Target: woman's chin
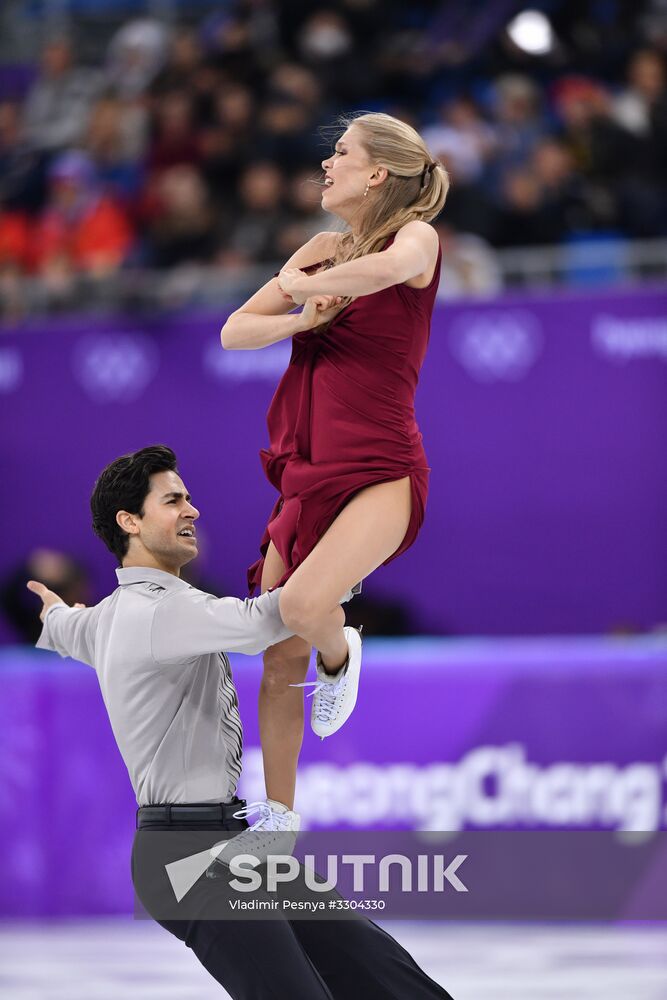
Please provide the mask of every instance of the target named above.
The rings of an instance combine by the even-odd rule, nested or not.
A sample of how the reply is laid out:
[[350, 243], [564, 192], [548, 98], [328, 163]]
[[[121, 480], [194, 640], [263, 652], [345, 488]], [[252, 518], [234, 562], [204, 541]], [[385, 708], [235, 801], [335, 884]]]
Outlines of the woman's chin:
[[325, 189], [323, 192], [321, 202], [321, 206], [323, 210], [340, 218], [343, 218], [342, 210], [343, 208], [331, 194], [329, 189]]

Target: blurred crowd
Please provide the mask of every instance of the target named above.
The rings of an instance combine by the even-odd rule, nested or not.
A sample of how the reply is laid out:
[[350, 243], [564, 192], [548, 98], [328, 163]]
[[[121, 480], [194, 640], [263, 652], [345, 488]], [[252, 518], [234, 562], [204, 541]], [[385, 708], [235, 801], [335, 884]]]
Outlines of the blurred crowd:
[[19, 314], [26, 282], [50, 311], [70, 304], [74, 290], [106, 288], [111, 277], [151, 269], [187, 272], [205, 265], [211, 273], [230, 274], [283, 261], [312, 234], [333, 224], [320, 210], [320, 161], [329, 151], [333, 133], [320, 131], [342, 112], [380, 108], [412, 122], [450, 171], [453, 186], [439, 225], [446, 254], [444, 293], [496, 291], [500, 279], [492, 248], [557, 244], [603, 234], [643, 239], [667, 235], [667, 29], [660, 3], [552, 3], [555, 47], [548, 57], [534, 57], [516, 47], [503, 30], [512, 4], [491, 0], [483, 15], [471, 5], [389, 0], [337, 0], [330, 2], [239, 0], [221, 5], [199, 24], [175, 27], [149, 19], [133, 19], [115, 30], [99, 63], [85, 66], [71, 38], [54, 36], [42, 49], [39, 64], [0, 100], [0, 295], [5, 315]]

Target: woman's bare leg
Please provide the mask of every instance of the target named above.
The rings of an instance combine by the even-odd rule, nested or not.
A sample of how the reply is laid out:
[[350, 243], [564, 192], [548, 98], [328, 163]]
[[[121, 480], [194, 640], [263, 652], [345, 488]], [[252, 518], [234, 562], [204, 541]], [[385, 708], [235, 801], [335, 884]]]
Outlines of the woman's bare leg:
[[[303, 738], [304, 720], [304, 701], [303, 690], [288, 685], [303, 682], [307, 673], [311, 652], [311, 646], [297, 635], [268, 648], [264, 655], [264, 671], [260, 687], [258, 713], [267, 798], [274, 799], [293, 809], [297, 764]], [[272, 542], [267, 552], [263, 568], [261, 590], [266, 591], [280, 579], [286, 569]]]
[[[345, 617], [339, 601], [349, 589], [379, 566], [400, 546], [408, 527], [411, 508], [410, 480], [406, 479], [371, 486], [357, 494], [341, 512], [317, 545], [283, 588], [280, 604], [283, 620], [293, 628], [295, 636], [268, 649], [264, 656], [264, 669], [259, 698], [259, 720], [267, 796], [293, 808], [298, 758], [303, 738], [304, 712], [302, 690], [288, 685], [302, 682], [306, 676], [312, 644], [320, 651], [324, 667], [335, 673], [346, 660], [348, 651], [343, 629]], [[284, 573], [284, 565], [272, 543], [267, 551], [262, 578], [262, 592], [274, 585]]]
[[325, 669], [334, 674], [346, 660], [347, 645], [343, 631], [344, 614], [340, 606], [341, 597], [357, 582], [370, 574], [399, 548], [409, 525], [411, 510], [410, 478], [400, 480], [377, 484], [362, 490], [347, 504], [312, 551], [287, 582], [281, 594], [280, 607], [283, 621], [305, 640], [319, 650]]

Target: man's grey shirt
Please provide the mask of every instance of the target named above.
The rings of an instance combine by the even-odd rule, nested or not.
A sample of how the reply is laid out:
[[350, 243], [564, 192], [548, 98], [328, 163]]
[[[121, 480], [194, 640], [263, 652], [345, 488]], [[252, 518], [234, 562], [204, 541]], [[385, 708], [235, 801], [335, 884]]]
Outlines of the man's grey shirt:
[[161, 570], [132, 567], [117, 570], [119, 588], [93, 608], [73, 609], [61, 603], [48, 609], [38, 646], [84, 662], [96, 670], [115, 738], [129, 773], [138, 804], [227, 802], [234, 796], [240, 771], [241, 731], [237, 699], [225, 651], [255, 654], [293, 634], [283, 625], [278, 609], [279, 589], [255, 599], [216, 598]]

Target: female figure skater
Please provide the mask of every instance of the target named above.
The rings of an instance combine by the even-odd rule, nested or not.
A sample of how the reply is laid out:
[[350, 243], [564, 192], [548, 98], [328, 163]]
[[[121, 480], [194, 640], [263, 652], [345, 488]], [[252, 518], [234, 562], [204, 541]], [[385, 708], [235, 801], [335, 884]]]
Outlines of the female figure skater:
[[[368, 574], [406, 550], [414, 541], [423, 520], [429, 471], [414, 413], [414, 394], [429, 335], [430, 320], [439, 277], [440, 252], [437, 234], [429, 224], [443, 208], [448, 186], [447, 170], [432, 157], [416, 130], [387, 114], [363, 114], [348, 121], [331, 157], [323, 161], [322, 207], [346, 222], [348, 233], [321, 232], [292, 256], [283, 270], [230, 316], [221, 333], [225, 349], [257, 349], [292, 336], [292, 357], [268, 412], [270, 447], [262, 455], [266, 475], [280, 493], [261, 544], [262, 557], [249, 571], [251, 592], [260, 585], [262, 591], [284, 584], [280, 605], [282, 617], [297, 635], [267, 650], [258, 706], [267, 796], [252, 831], [298, 830], [298, 815], [292, 811], [298, 758], [303, 736], [303, 683], [313, 645], [319, 652], [311, 723], [322, 737], [338, 729], [354, 708], [361, 655], [360, 637], [354, 629], [344, 627], [343, 597]], [[304, 305], [301, 314], [290, 313], [295, 305]]]

